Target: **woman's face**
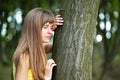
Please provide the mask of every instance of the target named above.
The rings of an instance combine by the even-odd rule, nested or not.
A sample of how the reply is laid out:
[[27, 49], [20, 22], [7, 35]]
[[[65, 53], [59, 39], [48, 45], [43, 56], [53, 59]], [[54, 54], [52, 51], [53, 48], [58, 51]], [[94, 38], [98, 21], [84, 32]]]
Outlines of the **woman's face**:
[[51, 23], [47, 22], [47, 24], [46, 22], [42, 28], [42, 39], [44, 43], [45, 43], [49, 42], [52, 36], [53, 31], [52, 28], [54, 25], [55, 24]]

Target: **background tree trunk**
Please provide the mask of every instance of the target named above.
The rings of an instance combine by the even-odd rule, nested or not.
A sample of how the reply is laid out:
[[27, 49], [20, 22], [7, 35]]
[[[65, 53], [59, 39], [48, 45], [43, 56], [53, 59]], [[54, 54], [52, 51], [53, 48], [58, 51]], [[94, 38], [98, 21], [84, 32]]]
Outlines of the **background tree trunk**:
[[60, 5], [63, 7], [60, 10], [60, 12], [65, 21], [63, 27], [59, 27], [56, 31], [54, 38], [53, 51], [53, 58], [57, 64], [57, 67], [54, 69], [53, 80], [92, 80], [92, 58], [93, 44], [93, 40], [95, 29], [96, 20], [98, 11], [99, 4], [99, 0], [68, 0], [61, 2], [64, 4]]

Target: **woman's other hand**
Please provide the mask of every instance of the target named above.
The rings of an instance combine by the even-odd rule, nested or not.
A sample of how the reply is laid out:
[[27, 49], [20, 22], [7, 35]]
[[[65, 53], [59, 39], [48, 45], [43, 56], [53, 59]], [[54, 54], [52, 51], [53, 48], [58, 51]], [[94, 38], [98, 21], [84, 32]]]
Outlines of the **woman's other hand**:
[[57, 26], [62, 25], [63, 25], [64, 20], [63, 19], [61, 16], [62, 15], [56, 15], [55, 18], [55, 23]]
[[54, 66], [56, 66], [56, 65], [53, 59], [51, 59], [47, 60], [47, 61], [45, 73], [45, 80], [51, 80], [52, 76], [52, 71]]
[[56, 26], [59, 26], [63, 25], [64, 20], [63, 19], [61, 16], [62, 15], [56, 15], [55, 18], [54, 27], [51, 29], [54, 30], [58, 27]]

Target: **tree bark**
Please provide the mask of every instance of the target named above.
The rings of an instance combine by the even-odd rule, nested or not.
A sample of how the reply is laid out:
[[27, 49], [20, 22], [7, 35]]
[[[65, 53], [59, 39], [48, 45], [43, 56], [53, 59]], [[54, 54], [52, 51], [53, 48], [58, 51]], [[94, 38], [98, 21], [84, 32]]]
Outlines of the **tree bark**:
[[93, 44], [93, 40], [95, 29], [96, 21], [98, 10], [99, 4], [99, 0], [65, 0], [67, 1], [63, 1], [61, 6], [60, 12], [62, 16], [64, 19], [64, 23], [63, 27], [59, 27], [55, 32], [53, 47], [53, 54], [52, 56], [55, 61], [57, 65], [57, 66], [54, 70], [53, 76], [53, 80], [92, 80], [92, 60]]

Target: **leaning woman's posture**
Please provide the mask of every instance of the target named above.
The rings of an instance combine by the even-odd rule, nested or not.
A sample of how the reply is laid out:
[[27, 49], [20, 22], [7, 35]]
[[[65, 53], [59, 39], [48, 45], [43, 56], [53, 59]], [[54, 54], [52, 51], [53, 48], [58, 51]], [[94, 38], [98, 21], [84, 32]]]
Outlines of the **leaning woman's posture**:
[[15, 65], [15, 69], [17, 70], [14, 70], [15, 74], [14, 79], [17, 80], [51, 80], [52, 72], [53, 67], [56, 66], [56, 65], [53, 59], [51, 59], [47, 60], [46, 56], [46, 52], [50, 52], [52, 47], [52, 44], [49, 43], [53, 32], [57, 27], [57, 25], [63, 25], [63, 20], [59, 15], [55, 17], [51, 11], [44, 9], [40, 8], [37, 8], [33, 9], [26, 15], [22, 29], [22, 33], [17, 47], [14, 53], [13, 58], [13, 62]]

